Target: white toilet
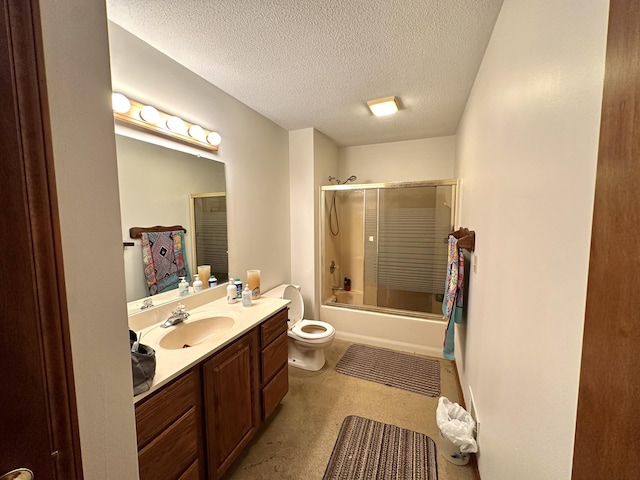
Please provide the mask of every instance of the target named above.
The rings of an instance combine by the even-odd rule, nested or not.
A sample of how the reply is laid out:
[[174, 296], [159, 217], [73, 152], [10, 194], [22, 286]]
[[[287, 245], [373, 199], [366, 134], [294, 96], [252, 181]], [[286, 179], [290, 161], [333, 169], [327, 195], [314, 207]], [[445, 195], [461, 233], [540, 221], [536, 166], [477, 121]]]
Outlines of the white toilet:
[[314, 320], [304, 320], [304, 306], [303, 299], [298, 287], [291, 285], [282, 285], [263, 294], [263, 296], [281, 298], [290, 300], [288, 316], [288, 363], [292, 366], [311, 371], [318, 371], [324, 366], [325, 360], [324, 349], [330, 346], [335, 336], [335, 330], [333, 326], [325, 322]]

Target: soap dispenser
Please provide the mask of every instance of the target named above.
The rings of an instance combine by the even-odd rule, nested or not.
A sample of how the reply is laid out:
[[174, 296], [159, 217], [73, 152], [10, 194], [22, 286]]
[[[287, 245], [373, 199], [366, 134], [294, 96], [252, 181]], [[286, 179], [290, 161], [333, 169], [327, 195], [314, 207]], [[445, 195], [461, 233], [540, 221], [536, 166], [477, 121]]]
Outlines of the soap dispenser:
[[180, 298], [181, 297], [183, 297], [189, 294], [189, 285], [187, 281], [186, 283], [185, 277], [180, 277], [180, 281], [178, 285], [178, 290]]
[[237, 301], [236, 288], [233, 282], [233, 279], [230, 279], [227, 288], [227, 303], [232, 304], [236, 303]]
[[193, 285], [194, 291], [195, 293], [203, 291], [203, 284], [201, 280], [200, 281], [199, 276], [198, 274], [194, 274], [195, 281], [194, 279]]
[[246, 284], [244, 289], [242, 292], [242, 301], [243, 307], [247, 307], [251, 306], [252, 302], [252, 293], [250, 289], [249, 288], [248, 284]]

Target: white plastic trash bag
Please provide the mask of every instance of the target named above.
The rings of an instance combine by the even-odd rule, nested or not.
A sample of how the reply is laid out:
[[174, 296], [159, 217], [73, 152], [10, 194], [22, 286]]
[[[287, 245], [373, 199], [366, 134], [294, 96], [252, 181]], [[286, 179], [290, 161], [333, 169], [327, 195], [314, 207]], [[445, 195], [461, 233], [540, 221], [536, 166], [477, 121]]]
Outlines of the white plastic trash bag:
[[445, 443], [440, 447], [443, 447], [445, 457], [453, 463], [460, 464], [466, 464], [469, 459], [468, 454], [477, 452], [477, 444], [474, 436], [475, 422], [469, 413], [457, 403], [452, 402], [445, 397], [440, 397], [436, 413], [436, 421], [442, 438], [449, 441], [450, 445]]

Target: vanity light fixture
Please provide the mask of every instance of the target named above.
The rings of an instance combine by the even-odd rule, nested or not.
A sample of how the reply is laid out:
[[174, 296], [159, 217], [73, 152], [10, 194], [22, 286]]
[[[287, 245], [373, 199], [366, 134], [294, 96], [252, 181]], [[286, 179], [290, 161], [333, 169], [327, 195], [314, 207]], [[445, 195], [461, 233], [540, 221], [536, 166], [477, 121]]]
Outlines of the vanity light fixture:
[[175, 133], [179, 133], [184, 134], [187, 130], [184, 123], [182, 119], [176, 116], [170, 116], [166, 121], [166, 125], [168, 129]]
[[128, 98], [122, 94], [118, 93], [112, 93], [112, 107], [114, 111], [118, 113], [123, 114], [127, 112], [131, 109], [131, 104]]
[[376, 116], [384, 116], [394, 114], [398, 111], [398, 107], [395, 96], [369, 101], [367, 103], [372, 113]]
[[212, 132], [207, 135], [206, 139], [208, 143], [216, 147], [220, 145], [221, 141], [221, 137], [219, 133], [215, 132]]
[[192, 125], [188, 130], [189, 137], [190, 136], [202, 142], [206, 142], [206, 136], [203, 129], [198, 125]]
[[160, 117], [158, 110], [154, 107], [148, 105], [143, 107], [140, 111], [140, 115], [141, 119], [150, 124], [156, 124]]
[[[155, 107], [131, 100], [119, 93], [113, 93], [112, 102], [115, 119], [141, 129], [149, 130], [169, 137], [179, 141], [213, 151], [218, 151], [218, 146], [221, 142], [221, 137], [219, 133], [206, 130], [198, 125], [187, 122], [176, 116], [159, 111]], [[127, 109], [126, 102], [130, 105]]]

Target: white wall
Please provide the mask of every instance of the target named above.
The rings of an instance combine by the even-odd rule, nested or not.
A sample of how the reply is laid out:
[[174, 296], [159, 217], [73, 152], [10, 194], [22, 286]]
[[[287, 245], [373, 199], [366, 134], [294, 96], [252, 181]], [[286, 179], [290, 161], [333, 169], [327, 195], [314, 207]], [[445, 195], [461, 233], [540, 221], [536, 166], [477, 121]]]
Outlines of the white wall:
[[321, 251], [322, 241], [320, 233], [320, 218], [322, 211], [320, 199], [320, 187], [324, 185], [329, 185], [328, 176], [337, 176], [338, 166], [338, 147], [334, 142], [319, 131], [315, 131], [313, 147], [314, 157], [314, 183], [313, 187], [314, 201], [314, 221], [313, 228], [315, 235], [314, 264], [315, 268], [314, 284], [315, 286], [315, 296], [313, 316], [308, 318], [320, 319], [320, 306], [325, 297], [322, 293], [321, 276], [321, 270], [325, 268], [328, 273], [329, 266], [326, 260], [321, 264]]
[[313, 140], [314, 132], [312, 128], [289, 131], [290, 175], [290, 182], [289, 186], [291, 197], [290, 211], [291, 225], [291, 284], [300, 285], [305, 305], [305, 317], [310, 319], [314, 310], [315, 292], [315, 279], [314, 248], [315, 240], [314, 209]]
[[468, 407], [471, 386], [481, 421], [479, 436], [479, 466], [482, 479], [569, 479], [571, 473], [594, 187], [604, 66], [608, 1], [505, 0], [468, 102], [458, 133], [456, 173], [461, 180], [461, 224], [476, 231], [477, 274], [471, 274], [467, 324], [458, 329], [456, 337], [456, 358]]
[[290, 281], [289, 170], [288, 132], [115, 24], [109, 23], [112, 77], [114, 89], [138, 101], [151, 103], [159, 109], [179, 116], [185, 120], [219, 132], [223, 138], [217, 158], [226, 164], [227, 190], [229, 258], [230, 275], [246, 280], [246, 272], [250, 269], [261, 269], [261, 289], [265, 290]]
[[329, 175], [336, 175], [338, 154], [336, 144], [326, 136], [312, 128], [289, 131], [291, 207], [291, 283], [300, 285], [305, 305], [305, 319], [319, 319], [319, 307], [318, 296], [320, 292], [318, 267], [320, 251], [319, 218], [320, 213], [319, 192], [320, 186], [329, 184], [328, 179]]
[[338, 178], [343, 180], [355, 174], [358, 178], [356, 183], [376, 183], [447, 179], [453, 178], [456, 143], [456, 136], [448, 136], [405, 141], [339, 148], [339, 167]]
[[105, 4], [103, 0], [83, 1], [41, 1], [42, 28], [58, 202], [66, 289], [84, 479], [134, 479], [138, 477], [135, 426], [126, 310], [113, 120], [110, 104], [111, 85], [110, 81]]

